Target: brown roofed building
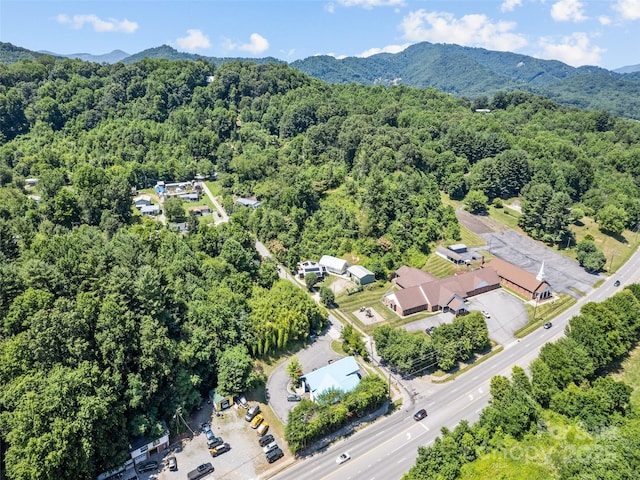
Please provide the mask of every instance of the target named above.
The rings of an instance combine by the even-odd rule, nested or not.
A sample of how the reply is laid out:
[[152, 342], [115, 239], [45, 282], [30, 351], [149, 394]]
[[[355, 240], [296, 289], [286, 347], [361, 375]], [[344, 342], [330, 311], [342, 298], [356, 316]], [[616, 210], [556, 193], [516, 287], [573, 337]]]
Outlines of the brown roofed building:
[[197, 206], [189, 207], [188, 210], [189, 213], [193, 213], [195, 215], [200, 215], [200, 216], [209, 214], [211, 213], [211, 209], [209, 206], [205, 205], [200, 205], [202, 206]]
[[525, 270], [495, 256], [489, 263], [485, 264], [483, 269], [490, 268], [496, 271], [503, 285], [531, 299], [541, 300], [551, 297], [552, 293], [549, 285], [544, 279], [543, 266], [537, 276]]
[[413, 267], [405, 266], [401, 266], [394, 274], [392, 280], [395, 282], [397, 286], [404, 289], [422, 284], [437, 280], [438, 278], [425, 271]]
[[384, 303], [400, 315], [404, 316], [426, 310], [433, 312], [440, 310], [451, 311], [457, 314], [466, 313], [465, 299], [500, 287], [500, 279], [495, 270], [489, 268], [485, 268], [438, 280], [434, 280], [421, 284], [402, 289], [385, 297]]

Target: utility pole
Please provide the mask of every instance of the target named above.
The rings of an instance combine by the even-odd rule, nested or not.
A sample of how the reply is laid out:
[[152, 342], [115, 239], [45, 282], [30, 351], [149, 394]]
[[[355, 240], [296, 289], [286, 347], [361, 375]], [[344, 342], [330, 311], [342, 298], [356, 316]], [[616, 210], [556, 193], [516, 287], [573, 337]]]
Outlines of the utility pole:
[[616, 252], [617, 251], [613, 250], [610, 261], [610, 265], [608, 270], [611, 271], [613, 259], [615, 255]]
[[176, 418], [176, 424], [178, 419], [182, 421], [193, 436], [195, 433], [190, 427], [188, 423], [183, 417], [182, 414], [182, 407], [178, 406], [174, 415], [175, 420]]

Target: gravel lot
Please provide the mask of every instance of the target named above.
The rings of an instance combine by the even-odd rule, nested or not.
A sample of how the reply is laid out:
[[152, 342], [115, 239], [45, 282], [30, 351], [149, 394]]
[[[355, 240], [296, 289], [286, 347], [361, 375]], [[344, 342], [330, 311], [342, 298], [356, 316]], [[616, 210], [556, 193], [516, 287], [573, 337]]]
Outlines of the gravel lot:
[[[175, 452], [168, 452], [164, 455], [154, 455], [151, 459], [162, 462], [160, 471], [140, 476], [140, 480], [184, 480], [189, 472], [201, 464], [208, 462], [213, 464], [215, 471], [203, 479], [247, 480], [263, 478], [265, 473], [272, 468], [277, 468], [292, 457], [284, 447], [285, 457], [270, 465], [266, 460], [261, 448], [258, 443], [258, 435], [243, 418], [247, 411], [236, 405], [224, 411], [220, 417], [214, 416], [211, 421], [211, 406], [207, 405], [193, 421], [192, 429], [198, 429], [195, 436], [173, 444], [172, 448], [178, 447]], [[199, 425], [209, 417], [212, 430], [216, 436], [222, 437], [224, 441], [230, 444], [231, 450], [214, 458], [210, 455], [205, 436], [200, 430]], [[173, 453], [176, 457], [179, 471], [169, 471], [166, 465], [166, 458]], [[285, 447], [285, 442], [271, 431], [279, 445]]]

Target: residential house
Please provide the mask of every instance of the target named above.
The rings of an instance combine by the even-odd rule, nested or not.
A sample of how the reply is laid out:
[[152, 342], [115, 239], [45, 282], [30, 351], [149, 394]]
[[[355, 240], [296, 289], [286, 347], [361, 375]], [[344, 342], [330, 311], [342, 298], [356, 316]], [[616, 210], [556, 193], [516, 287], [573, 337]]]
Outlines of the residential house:
[[502, 285], [524, 296], [529, 299], [540, 300], [546, 299], [552, 297], [552, 292], [550, 286], [544, 278], [544, 262], [541, 266], [540, 270], [537, 275], [516, 266], [498, 257], [494, 257], [491, 261], [483, 265], [483, 268], [490, 268], [496, 271], [501, 280]]
[[339, 275], [345, 274], [349, 265], [346, 260], [331, 256], [327, 255], [323, 255], [319, 262], [320, 267], [324, 267], [327, 272]]
[[160, 206], [155, 204], [150, 205], [142, 206], [140, 209], [141, 214], [150, 216], [159, 215], [161, 212]]
[[353, 356], [349, 356], [333, 362], [326, 366], [319, 368], [300, 377], [305, 387], [305, 391], [309, 392], [312, 401], [316, 401], [321, 394], [330, 390], [339, 390], [345, 393], [354, 390], [358, 385], [361, 379], [360, 367]]
[[211, 213], [211, 210], [209, 206], [205, 205], [200, 205], [202, 206], [197, 206], [189, 207], [188, 210], [189, 213], [193, 213], [195, 215], [201, 216], [206, 215]]
[[359, 285], [364, 285], [376, 282], [375, 281], [375, 274], [364, 267], [358, 265], [354, 265], [347, 268], [347, 272], [352, 281]]
[[326, 272], [325, 268], [316, 262], [309, 260], [299, 263], [297, 268], [299, 276], [303, 278], [310, 273], [315, 273], [318, 277], [322, 278]]
[[151, 196], [147, 195], [141, 195], [134, 198], [134, 205], [137, 209], [141, 209], [144, 206], [148, 206], [152, 204], [152, 201]]

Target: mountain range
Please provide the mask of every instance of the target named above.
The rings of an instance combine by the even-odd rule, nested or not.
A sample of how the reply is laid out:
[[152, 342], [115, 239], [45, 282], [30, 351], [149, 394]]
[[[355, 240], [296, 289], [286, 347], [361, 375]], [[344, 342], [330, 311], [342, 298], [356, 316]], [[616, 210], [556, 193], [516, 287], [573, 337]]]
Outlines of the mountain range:
[[[396, 54], [383, 53], [364, 58], [350, 57], [339, 59], [329, 56], [314, 56], [288, 63], [292, 67], [308, 75], [330, 83], [358, 83], [368, 85], [403, 85], [422, 88], [431, 87], [457, 96], [472, 99], [481, 106], [483, 99], [498, 92], [521, 90], [545, 96], [561, 104], [587, 109], [602, 110], [615, 114], [640, 120], [640, 65], [622, 67], [613, 71], [594, 66], [573, 67], [556, 60], [544, 60], [516, 53], [494, 51], [451, 44], [435, 44], [423, 42], [411, 46]], [[25, 59], [34, 59], [44, 54], [101, 63], [134, 63], [146, 57], [171, 59], [206, 60], [218, 65], [226, 62], [243, 60], [258, 63], [286, 63], [273, 57], [258, 58], [210, 57], [181, 52], [167, 45], [150, 49], [131, 55], [120, 50], [98, 56], [87, 54], [60, 55], [50, 52], [35, 52], [7, 43], [0, 43], [0, 63], [10, 63]]]

